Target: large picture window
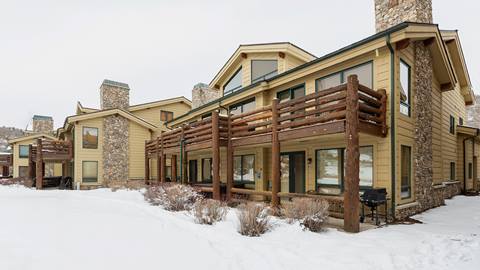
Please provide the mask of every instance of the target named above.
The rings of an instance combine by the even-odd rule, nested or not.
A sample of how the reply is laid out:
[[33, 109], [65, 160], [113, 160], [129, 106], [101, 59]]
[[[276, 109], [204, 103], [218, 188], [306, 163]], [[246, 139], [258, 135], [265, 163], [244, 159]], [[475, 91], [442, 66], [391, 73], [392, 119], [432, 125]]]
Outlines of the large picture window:
[[[340, 194], [343, 190], [343, 185], [345, 173], [345, 164], [346, 148], [335, 148], [333, 149], [324, 149], [316, 151], [316, 180], [318, 192], [329, 194]], [[374, 174], [373, 165], [373, 146], [362, 146], [360, 149], [360, 188], [363, 189], [369, 188], [373, 186], [373, 172]]]
[[255, 99], [256, 98], [253, 98], [230, 106], [230, 113], [234, 115], [235, 115], [248, 112], [254, 110], [256, 106]]
[[224, 93], [224, 95], [234, 92], [238, 90], [242, 87], [242, 69], [241, 66], [227, 82], [223, 87]]
[[27, 145], [19, 145], [19, 158], [28, 158], [29, 156], [29, 146]]
[[411, 69], [409, 65], [407, 64], [402, 60], [400, 62], [400, 112], [406, 116], [410, 116], [411, 112]]
[[412, 164], [411, 157], [411, 147], [402, 145], [401, 148], [401, 197], [404, 198], [410, 198], [412, 190], [411, 189], [411, 172]]
[[97, 182], [98, 180], [98, 162], [96, 161], [83, 161], [82, 164], [82, 182]]
[[254, 182], [254, 170], [255, 156], [253, 155], [242, 155], [240, 156], [235, 156], [234, 159], [234, 181], [239, 182]]
[[277, 60], [252, 60], [251, 63], [251, 82], [252, 84], [256, 82], [271, 78], [272, 77], [278, 74], [278, 65]]
[[206, 158], [202, 159], [202, 182], [212, 182], [212, 159], [210, 158]]
[[368, 62], [339, 72], [338, 72], [316, 80], [316, 91], [320, 91], [323, 90], [340, 85], [347, 82], [348, 76], [355, 74], [358, 76], [359, 83], [369, 88], [373, 88], [373, 66], [372, 62]]
[[83, 148], [88, 149], [97, 149], [98, 147], [98, 128], [88, 127], [83, 127], [82, 136], [82, 144]]

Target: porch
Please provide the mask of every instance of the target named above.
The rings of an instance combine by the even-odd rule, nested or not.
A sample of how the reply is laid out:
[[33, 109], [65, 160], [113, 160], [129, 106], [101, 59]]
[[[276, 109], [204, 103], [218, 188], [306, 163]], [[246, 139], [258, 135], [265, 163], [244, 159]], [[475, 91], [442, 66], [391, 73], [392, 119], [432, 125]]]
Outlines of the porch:
[[0, 153], [0, 163], [1, 173], [2, 177], [6, 177], [10, 176], [10, 167], [13, 166], [13, 154], [5, 153], [7, 154]]
[[[224, 182], [224, 198], [230, 201], [234, 195], [257, 196], [269, 198], [274, 208], [278, 207], [283, 198], [303, 197], [326, 198], [343, 209], [346, 231], [359, 232], [359, 181], [360, 133], [375, 137], [385, 137], [387, 133], [386, 120], [386, 90], [375, 91], [359, 84], [356, 75], [350, 75], [347, 83], [299, 98], [280, 103], [278, 99], [273, 99], [272, 104], [243, 114], [223, 116], [214, 111], [211, 117], [164, 133], [156, 139], [145, 142], [145, 180], [150, 183], [150, 159], [156, 159], [157, 178], [159, 182], [166, 182], [166, 160], [169, 156], [171, 165], [171, 180], [177, 181], [177, 167], [180, 166], [180, 179], [182, 183], [189, 183], [189, 158], [203, 152], [211, 155], [211, 184], [202, 185], [200, 189], [205, 192], [211, 192], [214, 199], [222, 199], [221, 187]], [[285, 164], [285, 151], [282, 155], [283, 148], [302, 140], [314, 142], [320, 140], [326, 136], [335, 136], [345, 142], [345, 180], [343, 188], [343, 196], [322, 196], [315, 190], [303, 190], [292, 188], [282, 188], [282, 177], [287, 174], [282, 172], [282, 164]], [[234, 181], [234, 153], [246, 148], [258, 148], [267, 149], [269, 157], [263, 166], [265, 170], [269, 169], [268, 184], [251, 189], [236, 185]], [[220, 167], [222, 151], [226, 154], [226, 170], [225, 181], [221, 181]], [[293, 170], [289, 175], [299, 176]], [[180, 158], [180, 165], [177, 165], [177, 158]], [[302, 162], [305, 164], [305, 155]]]

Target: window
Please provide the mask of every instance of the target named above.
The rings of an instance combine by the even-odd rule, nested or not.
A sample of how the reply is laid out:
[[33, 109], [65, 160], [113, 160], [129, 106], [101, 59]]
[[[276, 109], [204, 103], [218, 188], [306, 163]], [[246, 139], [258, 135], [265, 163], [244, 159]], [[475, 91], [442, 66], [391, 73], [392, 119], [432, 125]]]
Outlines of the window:
[[473, 165], [472, 163], [468, 163], [468, 177], [469, 179], [473, 178]]
[[411, 196], [411, 147], [402, 145], [401, 148], [401, 197], [404, 198], [410, 198]]
[[83, 148], [88, 149], [97, 149], [98, 147], [98, 128], [87, 127], [83, 127], [83, 133], [82, 144]]
[[411, 112], [411, 69], [409, 65], [407, 64], [402, 60], [400, 62], [400, 112], [406, 116], [410, 116]]
[[256, 106], [255, 102], [255, 98], [253, 98], [233, 105], [229, 108], [231, 114], [236, 115], [254, 110]]
[[462, 117], [459, 117], [459, 125], [463, 125], [464, 124], [463, 119]]
[[97, 182], [98, 180], [98, 162], [96, 161], [83, 161], [82, 164], [82, 182]]
[[19, 158], [28, 158], [29, 156], [29, 146], [27, 145], [19, 145]]
[[212, 180], [212, 159], [210, 158], [205, 158], [203, 159], [202, 160], [202, 182], [211, 182]]
[[252, 84], [256, 82], [271, 78], [272, 77], [278, 74], [278, 67], [277, 60], [252, 60], [251, 63], [251, 82]]
[[[343, 189], [343, 184], [345, 172], [345, 164], [346, 148], [337, 148], [335, 149], [316, 150], [316, 179], [319, 192], [329, 194], [339, 194]], [[373, 186], [373, 146], [362, 146], [360, 149], [360, 188], [365, 189]]]
[[253, 155], [242, 155], [240, 156], [235, 156], [234, 159], [234, 181], [241, 182], [254, 182], [254, 170], [255, 156]]
[[170, 166], [165, 166], [165, 178], [171, 181], [172, 181], [172, 167]]
[[279, 102], [284, 102], [289, 100], [305, 96], [305, 87], [303, 83], [302, 85], [296, 86], [292, 88], [281, 91], [277, 93], [277, 98], [281, 101]]
[[449, 131], [451, 134], [455, 134], [455, 116], [454, 118], [451, 114], [450, 116], [449, 125]]
[[234, 92], [238, 90], [242, 87], [242, 68], [240, 67], [235, 73], [227, 82], [223, 87], [224, 93], [224, 95]]
[[163, 111], [162, 109], [160, 112], [160, 120], [165, 122], [173, 120], [173, 112], [167, 111]]
[[20, 178], [24, 178], [28, 177], [29, 171], [29, 167], [27, 166], [19, 166], [19, 176]]
[[373, 66], [372, 62], [368, 62], [339, 72], [338, 72], [316, 80], [316, 91], [320, 91], [323, 90], [340, 85], [347, 82], [348, 76], [355, 74], [358, 76], [359, 83], [369, 88], [373, 88]]
[[455, 166], [456, 168], [455, 162], [450, 162], [450, 180], [455, 181], [456, 179], [455, 180], [456, 176], [456, 170]]

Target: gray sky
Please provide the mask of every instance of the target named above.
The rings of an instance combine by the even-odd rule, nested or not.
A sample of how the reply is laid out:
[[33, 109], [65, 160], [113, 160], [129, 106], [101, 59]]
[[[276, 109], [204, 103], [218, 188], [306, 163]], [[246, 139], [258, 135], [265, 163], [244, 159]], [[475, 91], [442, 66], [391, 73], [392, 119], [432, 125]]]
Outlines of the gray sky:
[[[199, 82], [209, 82], [239, 44], [289, 41], [316, 55], [320, 56], [361, 39], [374, 33], [374, 19], [373, 0], [301, 1], [266, 0], [218, 1], [173, 0], [155, 1], [8, 1], [0, 0], [0, 125], [24, 128], [28, 125], [33, 114], [50, 115], [54, 117], [55, 127], [61, 126], [66, 116], [74, 114], [76, 101], [81, 101], [84, 106], [99, 107], [99, 86], [105, 77], [130, 84], [130, 103], [134, 104], [183, 95], [190, 99], [192, 86]], [[475, 0], [434, 0], [434, 21], [443, 29], [459, 29], [463, 48], [474, 89], [480, 90], [480, 80], [477, 75], [480, 71], [480, 51], [473, 48], [480, 43], [479, 31], [480, 21], [478, 13], [480, 6]]]

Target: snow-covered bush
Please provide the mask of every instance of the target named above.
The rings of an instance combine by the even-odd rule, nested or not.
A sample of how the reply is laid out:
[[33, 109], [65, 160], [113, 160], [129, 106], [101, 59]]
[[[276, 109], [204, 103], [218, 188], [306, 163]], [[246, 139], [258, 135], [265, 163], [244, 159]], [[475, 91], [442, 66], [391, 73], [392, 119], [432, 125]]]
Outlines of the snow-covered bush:
[[309, 198], [294, 198], [291, 203], [285, 204], [283, 206], [282, 212], [289, 222], [292, 222], [298, 220], [303, 229], [307, 229], [313, 232], [318, 232], [323, 230], [325, 223], [328, 218], [328, 211], [329, 205], [326, 200]]
[[200, 224], [206, 224], [211, 225], [215, 223], [224, 219], [227, 212], [227, 208], [225, 203], [216, 200], [210, 199], [197, 200], [192, 210], [196, 222]]
[[166, 183], [156, 186], [152, 186], [148, 188], [144, 195], [146, 200], [153, 205], [160, 205], [164, 207], [164, 209], [171, 211], [178, 211], [191, 210], [196, 201], [203, 197], [195, 191], [192, 187], [184, 185], [172, 183]]
[[243, 235], [248, 236], [254, 237], [259, 236], [263, 234], [269, 230], [271, 226], [269, 217], [270, 209], [263, 203], [248, 202], [239, 206], [237, 215], [240, 223], [239, 229], [239, 233]]

